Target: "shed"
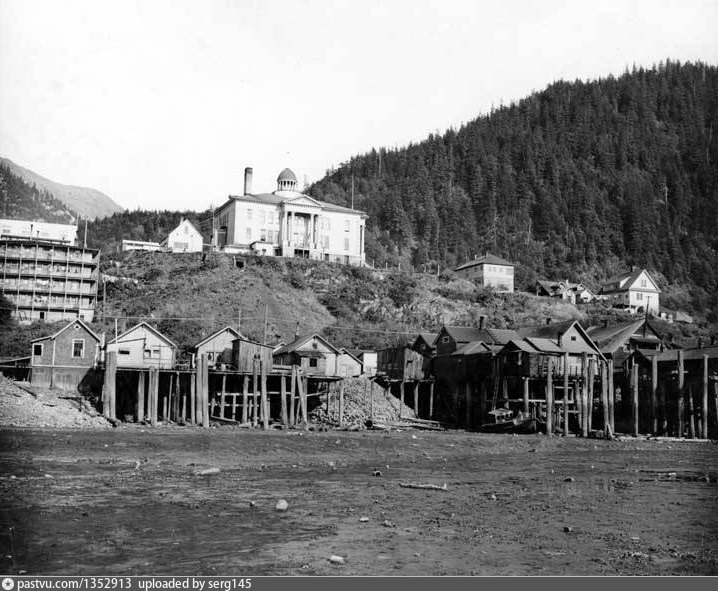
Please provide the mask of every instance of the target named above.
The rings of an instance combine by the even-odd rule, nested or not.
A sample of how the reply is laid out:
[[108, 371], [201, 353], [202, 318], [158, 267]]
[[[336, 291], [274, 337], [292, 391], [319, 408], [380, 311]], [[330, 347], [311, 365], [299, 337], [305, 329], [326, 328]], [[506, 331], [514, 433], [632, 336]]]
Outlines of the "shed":
[[268, 373], [272, 371], [274, 363], [273, 352], [272, 346], [263, 344], [250, 340], [240, 334], [232, 342], [232, 348], [231, 365], [238, 371], [244, 373], [251, 373], [255, 370], [254, 361], [257, 360], [261, 363], [261, 367]]
[[337, 359], [337, 374], [343, 377], [357, 377], [363, 374], [363, 365], [360, 359], [359, 359], [346, 348], [342, 347], [340, 350], [340, 354]]
[[211, 334], [195, 345], [194, 350], [196, 356], [198, 357], [203, 354], [207, 355], [208, 363], [210, 367], [220, 366], [222, 364], [228, 365], [233, 363], [233, 342], [238, 338], [243, 338], [241, 334], [235, 329], [230, 326], [225, 327]]

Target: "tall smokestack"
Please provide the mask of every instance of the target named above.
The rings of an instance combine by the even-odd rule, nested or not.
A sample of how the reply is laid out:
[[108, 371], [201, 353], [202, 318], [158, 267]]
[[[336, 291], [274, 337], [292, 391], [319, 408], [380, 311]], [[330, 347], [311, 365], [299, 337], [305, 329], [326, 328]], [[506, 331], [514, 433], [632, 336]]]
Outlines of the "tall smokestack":
[[246, 167], [244, 174], [244, 195], [247, 195], [251, 194], [252, 186], [252, 177], [253, 169], [250, 167]]

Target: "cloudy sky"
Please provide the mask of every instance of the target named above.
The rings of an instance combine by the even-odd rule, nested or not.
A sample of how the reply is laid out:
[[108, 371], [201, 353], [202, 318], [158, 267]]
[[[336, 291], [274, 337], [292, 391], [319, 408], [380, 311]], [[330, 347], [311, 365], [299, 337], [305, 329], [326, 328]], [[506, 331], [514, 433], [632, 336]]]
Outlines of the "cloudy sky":
[[98, 188], [127, 208], [202, 210], [211, 204], [219, 205], [229, 193], [241, 192], [244, 166], [254, 167], [254, 191], [273, 191], [278, 172], [287, 165], [308, 182], [320, 179], [326, 170], [372, 147], [397, 147], [472, 119], [496, 106], [518, 99], [559, 79], [590, 79], [622, 72], [633, 64], [648, 66], [664, 59], [699, 60], [718, 65], [718, 3], [714, 0], [493, 1], [460, 0], [260, 0], [0, 0], [0, 154], [53, 180]]

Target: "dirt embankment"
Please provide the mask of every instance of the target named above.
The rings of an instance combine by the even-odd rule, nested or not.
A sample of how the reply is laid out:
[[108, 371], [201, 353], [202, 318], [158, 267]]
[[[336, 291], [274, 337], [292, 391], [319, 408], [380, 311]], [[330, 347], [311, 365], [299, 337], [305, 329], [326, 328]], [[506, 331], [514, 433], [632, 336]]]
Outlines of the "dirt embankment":
[[111, 426], [80, 394], [51, 389], [40, 388], [26, 383], [17, 383], [0, 375], [0, 427], [39, 427], [62, 428], [103, 428]]

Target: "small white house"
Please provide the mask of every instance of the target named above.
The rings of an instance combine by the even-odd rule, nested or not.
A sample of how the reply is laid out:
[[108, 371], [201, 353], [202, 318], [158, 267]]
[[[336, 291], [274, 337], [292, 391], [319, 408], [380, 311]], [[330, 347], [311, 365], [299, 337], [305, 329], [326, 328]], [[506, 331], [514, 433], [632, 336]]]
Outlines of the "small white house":
[[107, 353], [115, 351], [117, 355], [117, 367], [146, 368], [155, 367], [161, 369], [169, 369], [174, 367], [177, 347], [170, 339], [145, 322], [141, 322], [120, 335], [108, 343], [106, 349]]
[[357, 377], [363, 374], [363, 365], [361, 360], [347, 349], [343, 347], [340, 350], [340, 354], [337, 358], [337, 374], [343, 377]]
[[611, 302], [614, 307], [620, 307], [633, 312], [658, 314], [660, 309], [659, 300], [660, 290], [648, 272], [644, 269], [635, 269], [610, 279], [602, 285], [601, 294]]
[[202, 252], [203, 248], [203, 239], [202, 235], [196, 227], [187, 219], [183, 218], [179, 225], [175, 228], [161, 244], [164, 247], [171, 252]]
[[230, 326], [226, 326], [208, 336], [195, 345], [195, 355], [198, 357], [203, 354], [207, 354], [208, 364], [213, 367], [223, 364], [232, 364], [233, 342], [239, 338], [244, 338], [238, 331]]

